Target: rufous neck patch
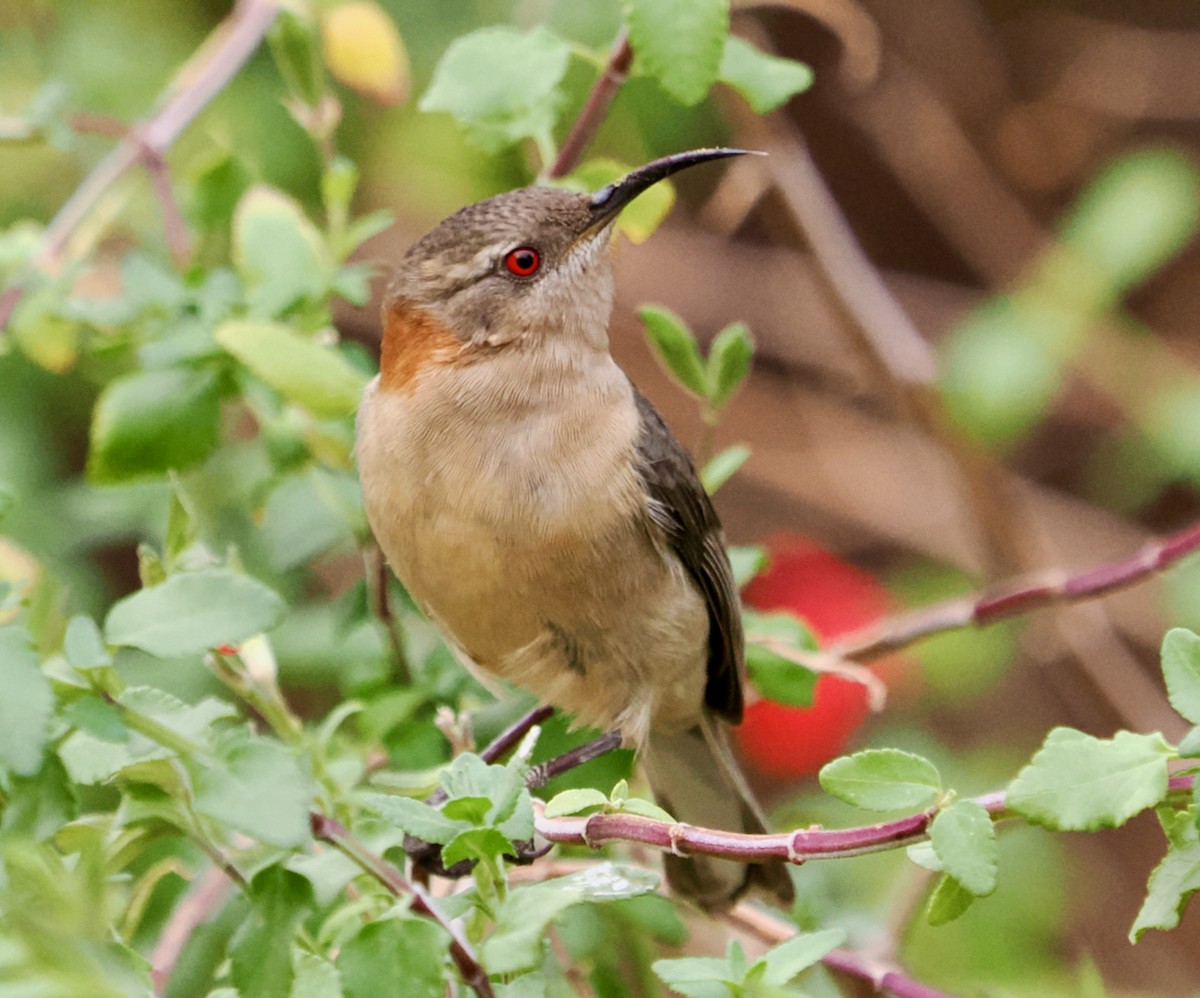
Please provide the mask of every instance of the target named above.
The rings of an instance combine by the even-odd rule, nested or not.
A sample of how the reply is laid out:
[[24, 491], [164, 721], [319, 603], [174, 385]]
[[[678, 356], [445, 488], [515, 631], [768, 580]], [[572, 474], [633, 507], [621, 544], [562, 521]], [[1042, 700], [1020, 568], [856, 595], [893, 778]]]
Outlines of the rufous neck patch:
[[406, 299], [399, 299], [384, 306], [382, 317], [383, 330], [380, 367], [381, 387], [387, 390], [404, 393], [410, 393], [419, 374], [428, 367], [454, 364], [465, 359], [466, 346], [452, 331], [427, 311], [414, 305]]

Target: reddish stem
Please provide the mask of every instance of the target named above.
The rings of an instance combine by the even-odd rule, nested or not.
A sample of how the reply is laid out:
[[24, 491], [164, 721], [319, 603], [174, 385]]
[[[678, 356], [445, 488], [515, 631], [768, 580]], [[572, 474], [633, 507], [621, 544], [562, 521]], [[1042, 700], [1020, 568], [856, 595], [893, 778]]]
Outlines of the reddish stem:
[[552, 179], [559, 178], [569, 173], [578, 163], [586, 147], [602, 123], [613, 100], [627, 78], [633, 55], [626, 31], [623, 27], [615, 42], [606, 66], [594, 85], [584, 106], [563, 143], [556, 160], [547, 174]]

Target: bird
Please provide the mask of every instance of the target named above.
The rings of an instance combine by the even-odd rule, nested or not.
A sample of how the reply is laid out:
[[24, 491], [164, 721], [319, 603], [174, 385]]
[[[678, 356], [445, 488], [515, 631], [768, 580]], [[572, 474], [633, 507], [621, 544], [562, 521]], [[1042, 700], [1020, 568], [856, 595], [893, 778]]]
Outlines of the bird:
[[[742, 832], [765, 832], [764, 818], [729, 748], [726, 729], [743, 718], [743, 631], [738, 594], [717, 515], [685, 448], [610, 355], [608, 330], [615, 292], [609, 249], [617, 216], [639, 193], [680, 170], [747, 151], [713, 147], [658, 158], [590, 194], [537, 184], [490, 197], [451, 214], [408, 249], [383, 295], [380, 372], [366, 387], [357, 418], [356, 457], [367, 519], [392, 570], [473, 673], [521, 686], [583, 725], [620, 733], [624, 744], [638, 749], [654, 796], [678, 821]], [[709, 912], [727, 910], [749, 887], [788, 902], [793, 887], [784, 865], [667, 854], [664, 869], [671, 889]]]

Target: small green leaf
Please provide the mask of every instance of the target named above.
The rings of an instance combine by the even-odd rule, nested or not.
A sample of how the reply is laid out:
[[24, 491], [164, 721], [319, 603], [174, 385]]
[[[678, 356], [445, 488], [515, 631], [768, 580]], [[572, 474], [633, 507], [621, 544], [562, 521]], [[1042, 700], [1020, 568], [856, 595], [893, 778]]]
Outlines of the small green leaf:
[[770, 987], [782, 987], [803, 971], [813, 966], [846, 940], [846, 930], [839, 928], [815, 932], [801, 933], [771, 948], [759, 962], [765, 965], [763, 983]]
[[950, 875], [965, 889], [975, 896], [987, 896], [995, 890], [998, 854], [994, 825], [986, 809], [971, 800], [960, 800], [936, 814], [930, 829], [931, 843], [946, 873]]
[[933, 805], [941, 791], [941, 779], [935, 765], [923, 757], [895, 749], [871, 749], [832, 761], [821, 770], [819, 777], [822, 788], [828, 793], [856, 806], [873, 810], [920, 809]]
[[544, 813], [547, 818], [554, 818], [569, 815], [578, 814], [590, 808], [601, 807], [607, 804], [607, 798], [605, 794], [594, 788], [579, 788], [564, 791], [554, 796], [545, 806]]
[[111, 483], [190, 467], [205, 459], [217, 444], [220, 412], [220, 389], [217, 377], [212, 372], [187, 368], [169, 368], [138, 373], [110, 381], [98, 398], [90, 431], [88, 476], [96, 482]]
[[689, 957], [676, 959], [666, 959], [655, 961], [651, 966], [652, 971], [674, 992], [689, 998], [729, 998], [743, 993], [744, 974], [737, 974], [727, 959], [708, 957]]
[[320, 101], [324, 91], [324, 72], [317, 26], [310, 18], [302, 17], [294, 11], [284, 8], [279, 13], [268, 35], [270, 50], [280, 73], [292, 94], [311, 107], [315, 107]]
[[300, 335], [281, 323], [251, 320], [230, 320], [219, 326], [215, 333], [217, 342], [262, 380], [290, 400], [298, 403], [320, 418], [335, 418], [352, 414], [357, 407], [367, 379], [335, 350]]
[[813, 73], [810, 67], [801, 62], [764, 53], [743, 39], [731, 35], [726, 39], [719, 71], [719, 79], [738, 91], [757, 114], [765, 114], [812, 85]]
[[404, 998], [443, 998], [446, 987], [443, 970], [450, 941], [445, 931], [431, 920], [412, 918], [388, 918], [368, 923], [340, 949], [335, 963], [340, 974], [345, 998], [379, 998], [383, 995], [397, 993], [395, 989], [402, 983]]
[[743, 445], [734, 445], [723, 450], [711, 458], [704, 466], [700, 473], [702, 483], [709, 496], [714, 495], [737, 471], [751, 455], [750, 449]]
[[305, 877], [274, 864], [256, 874], [249, 887], [254, 910], [232, 941], [230, 953], [232, 978], [240, 998], [290, 998], [293, 975], [292, 938], [296, 924], [314, 904], [311, 886]]
[[284, 602], [275, 592], [256, 580], [224, 569], [207, 569], [173, 575], [160, 585], [133, 593], [113, 606], [105, 620], [105, 636], [109, 644], [139, 648], [162, 659], [199, 653], [222, 644], [236, 645], [257, 634], [271, 629], [280, 621], [286, 609]]
[[294, 977], [289, 998], [343, 998], [340, 976], [334, 964], [316, 955], [293, 946], [293, 973]]
[[64, 641], [63, 652], [68, 662], [75, 668], [82, 671], [107, 667], [112, 664], [112, 660], [104, 643], [98, 627], [90, 617], [82, 616], [74, 616], [68, 623]]
[[1162, 801], [1167, 791], [1170, 748], [1159, 733], [1141, 735], [1121, 730], [1111, 739], [1100, 739], [1060, 726], [1050, 732], [1040, 750], [1009, 786], [1007, 805], [1031, 822], [1062, 831], [1086, 831], [1122, 825], [1132, 816]]
[[299, 302], [319, 300], [325, 292], [332, 269], [320, 234], [295, 201], [281, 192], [258, 184], [247, 191], [236, 208], [233, 221], [233, 257], [235, 265], [246, 286], [251, 315], [266, 319], [280, 315]]
[[[190, 216], [199, 228], [208, 231], [228, 228], [238, 203], [253, 179], [249, 170], [240, 158], [231, 151], [217, 148], [207, 156], [199, 156], [190, 173]], [[225, 271], [225, 277], [233, 277]]]
[[549, 29], [539, 26], [525, 33], [510, 27], [487, 27], [456, 39], [447, 49], [435, 69], [430, 86], [418, 104], [421, 111], [450, 113], [466, 130], [468, 138], [487, 152], [497, 152], [526, 138], [548, 140], [557, 115], [560, 98], [558, 87], [566, 72], [570, 54], [569, 46]]
[[501, 905], [496, 917], [496, 930], [481, 946], [481, 957], [490, 974], [511, 974], [530, 969], [537, 965], [546, 943], [546, 926], [560, 913], [575, 904], [585, 901], [601, 902], [631, 898], [654, 890], [658, 883], [657, 876], [640, 868], [612, 863], [604, 863], [576, 873], [513, 890]]
[[1200, 757], [1200, 725], [1191, 729], [1180, 742], [1176, 750], [1181, 758], [1195, 758]]
[[684, 388], [701, 398], [706, 397], [708, 388], [705, 370], [698, 346], [694, 337], [680, 318], [668, 309], [651, 305], [642, 307], [638, 313], [644, 325], [648, 339], [656, 355], [665, 368]]
[[749, 372], [754, 350], [753, 339], [745, 323], [737, 322], [726, 327], [714, 338], [710, 347], [706, 368], [708, 387], [707, 397], [712, 405], [719, 408], [726, 404], [739, 388]]
[[1174, 628], [1165, 635], [1161, 650], [1162, 667], [1169, 700], [1173, 708], [1192, 724], [1200, 724], [1200, 636], [1184, 628]]
[[93, 694], [86, 694], [71, 702], [63, 711], [63, 717], [74, 727], [104, 741], [119, 743], [129, 741], [130, 733], [119, 709], [112, 704]]
[[767, 641], [797, 651], [814, 651], [818, 647], [813, 634], [804, 623], [794, 616], [785, 612], [766, 614], [747, 612], [745, 616], [746, 634], [745, 659], [748, 677], [756, 690], [766, 698], [785, 705], [799, 707], [811, 706], [818, 674], [812, 670], [791, 660], [762, 642]]
[[445, 816], [453, 820], [464, 821], [471, 825], [479, 825], [484, 822], [493, 805], [490, 798], [479, 796], [464, 796], [447, 801], [442, 809]]
[[732, 545], [727, 548], [736, 586], [741, 589], [766, 568], [769, 563], [769, 558], [764, 547], [757, 545]]
[[38, 658], [23, 627], [11, 626], [0, 627], [0, 742], [0, 766], [20, 776], [31, 776], [41, 768], [48, 727], [54, 705], [54, 697], [49, 681], [41, 670]]
[[193, 764], [196, 810], [268, 844], [287, 848], [302, 845], [310, 839], [309, 814], [313, 798], [312, 781], [288, 748], [278, 741], [252, 737], [242, 732], [232, 732], [218, 741], [218, 763], [214, 765]]
[[475, 860], [496, 861], [513, 850], [512, 841], [497, 829], [488, 827], [482, 828], [477, 827], [467, 829], [456, 836], [442, 849], [442, 861], [448, 868], [464, 860]]
[[649, 818], [661, 821], [673, 823], [675, 819], [669, 812], [647, 800], [635, 797], [624, 800], [620, 807], [621, 812]]
[[470, 826], [465, 822], [453, 820], [437, 809], [419, 801], [404, 797], [382, 794], [370, 794], [363, 797], [363, 804], [406, 833], [426, 842], [441, 844], [449, 843], [460, 833]]
[[1151, 928], [1168, 931], [1177, 927], [1183, 910], [1189, 899], [1200, 887], [1200, 835], [1190, 811], [1168, 811], [1162, 818], [1170, 845], [1166, 855], [1151, 874], [1148, 882], [1146, 898], [1131, 928], [1129, 936], [1131, 942], [1137, 942], [1144, 931]]
[[910, 861], [923, 868], [932, 872], [943, 872], [944, 867], [933, 846], [929, 841], [914, 843], [906, 848], [906, 854]]
[[628, 6], [628, 22], [630, 43], [636, 56], [635, 67], [643, 68], [656, 78], [665, 90], [686, 107], [697, 104], [705, 97], [718, 75], [729, 27], [729, 0], [631, 0]]
[[939, 880], [930, 897], [927, 912], [927, 918], [930, 925], [937, 926], [946, 924], [958, 918], [970, 907], [975, 897], [953, 877], [945, 873]]

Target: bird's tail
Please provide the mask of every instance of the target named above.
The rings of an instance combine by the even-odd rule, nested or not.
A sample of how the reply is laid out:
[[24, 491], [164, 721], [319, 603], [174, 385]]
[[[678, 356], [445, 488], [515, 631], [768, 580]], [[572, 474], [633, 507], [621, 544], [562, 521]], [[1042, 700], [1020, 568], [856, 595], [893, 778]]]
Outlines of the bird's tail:
[[[642, 759], [656, 800], [680, 822], [711, 828], [755, 834], [767, 831], [761, 810], [750, 791], [730, 749], [723, 724], [707, 716], [698, 726], [678, 734], [651, 733]], [[664, 858], [667, 880], [674, 891], [688, 898], [707, 911], [727, 911], [747, 889], [758, 887], [782, 903], [790, 905], [795, 893], [784, 861], [754, 864], [702, 856], [678, 856], [667, 853]]]

